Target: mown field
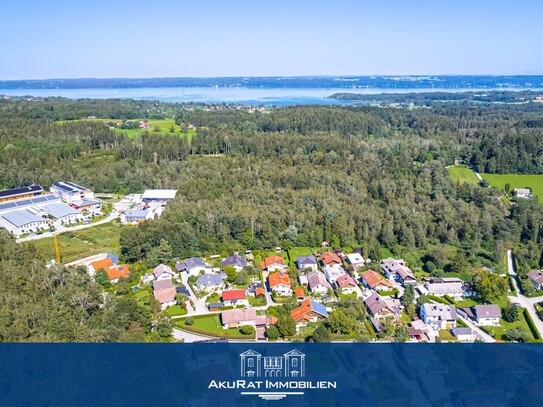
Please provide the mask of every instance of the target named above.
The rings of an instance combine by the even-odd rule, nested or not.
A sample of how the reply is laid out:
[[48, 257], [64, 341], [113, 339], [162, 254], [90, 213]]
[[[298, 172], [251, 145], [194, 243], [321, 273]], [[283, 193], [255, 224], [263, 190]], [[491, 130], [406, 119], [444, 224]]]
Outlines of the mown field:
[[[155, 120], [149, 120], [150, 127], [146, 131], [159, 134], [175, 134], [187, 137], [189, 142], [196, 133], [196, 129], [190, 129], [187, 133], [183, 133], [181, 128], [171, 119], [157, 119]], [[140, 136], [144, 130], [142, 129], [126, 129], [114, 128], [114, 131], [126, 133], [131, 138], [136, 138]], [[121, 124], [122, 120], [97, 118], [78, 119], [78, 121], [96, 121], [106, 123], [117, 123]], [[70, 122], [71, 121], [60, 121], [57, 123], [62, 124]], [[139, 122], [140, 119], [134, 119], [133, 121]]]
[[477, 184], [478, 180], [475, 174], [469, 166], [463, 165], [455, 165], [447, 167], [447, 169], [450, 177], [455, 181], [459, 181], [462, 183], [467, 182]]
[[[62, 263], [69, 262], [92, 255], [104, 252], [114, 252], [118, 254], [119, 248], [119, 239], [122, 226], [116, 223], [107, 223], [76, 231], [63, 233], [58, 235], [58, 239]], [[53, 238], [45, 238], [24, 243], [25, 245], [34, 245], [38, 255], [42, 256], [47, 260], [55, 258], [55, 251]]]
[[538, 196], [539, 198], [543, 198], [543, 175], [507, 174], [481, 174], [484, 180], [488, 182], [492, 187], [502, 190], [504, 190], [506, 183], [510, 183], [511, 189], [518, 188], [531, 188], [532, 194]]

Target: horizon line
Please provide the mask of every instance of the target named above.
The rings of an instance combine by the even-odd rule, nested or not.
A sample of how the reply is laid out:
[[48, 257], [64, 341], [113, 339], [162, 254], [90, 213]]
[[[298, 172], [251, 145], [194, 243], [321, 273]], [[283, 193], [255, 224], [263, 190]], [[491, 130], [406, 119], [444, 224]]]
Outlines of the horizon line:
[[142, 77], [138, 76], [134, 77], [63, 77], [41, 78], [5, 79], [0, 79], [0, 82], [37, 81], [53, 81], [76, 80], [131, 80], [170, 79], [241, 79], [264, 78], [355, 78], [359, 77], [364, 78], [379, 77], [377, 78], [398, 77], [543, 77], [543, 73], [533, 74], [456, 74], [360, 74], [350, 74], [342, 75], [338, 74], [292, 75], [250, 75], [228, 76], [156, 76]]

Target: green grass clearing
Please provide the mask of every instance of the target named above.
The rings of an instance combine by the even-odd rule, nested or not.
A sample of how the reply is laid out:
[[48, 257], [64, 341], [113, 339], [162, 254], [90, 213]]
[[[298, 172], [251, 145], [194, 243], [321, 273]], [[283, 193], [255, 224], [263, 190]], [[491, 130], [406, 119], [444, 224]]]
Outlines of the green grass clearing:
[[506, 183], [510, 184], [512, 190], [516, 188], [531, 188], [532, 194], [537, 196], [541, 199], [543, 199], [543, 175], [508, 174], [481, 174], [484, 180], [488, 182], [490, 186], [503, 191]]
[[532, 333], [526, 320], [523, 315], [524, 308], [519, 308], [519, 320], [512, 323], [506, 321], [500, 318], [500, 326], [489, 326], [481, 327], [484, 331], [488, 333], [496, 339], [499, 340], [506, 340], [504, 336], [507, 330], [514, 328], [520, 328], [527, 332], [530, 341], [533, 341], [535, 339]]
[[[122, 226], [116, 223], [107, 223], [72, 232], [66, 232], [58, 235], [58, 240], [62, 263], [69, 262], [103, 252], [114, 252], [118, 254], [119, 250], [119, 239]], [[50, 237], [23, 243], [29, 245], [33, 245], [36, 249], [37, 254], [47, 260], [55, 258], [54, 238]]]
[[[173, 119], [156, 119], [152, 120], [144, 120], [149, 122], [150, 127], [147, 129], [123, 129], [115, 127], [114, 131], [121, 133], [126, 133], [129, 138], [138, 138], [145, 130], [152, 134], [176, 134], [187, 137], [189, 143], [191, 142], [192, 138], [196, 133], [196, 129], [188, 129], [187, 133], [183, 133], [182, 128], [176, 124]], [[62, 124], [78, 121], [90, 121], [106, 123], [114, 123], [120, 125], [122, 124], [123, 120], [117, 119], [91, 118], [84, 119], [61, 121], [57, 123]], [[128, 120], [138, 122], [143, 119], [132, 119]], [[155, 131], [155, 129], [159, 129], [159, 131]]]
[[455, 181], [460, 181], [460, 183], [469, 182], [467, 183], [478, 184], [478, 180], [475, 174], [469, 166], [465, 165], [454, 165], [446, 167], [449, 173], [449, 177]]

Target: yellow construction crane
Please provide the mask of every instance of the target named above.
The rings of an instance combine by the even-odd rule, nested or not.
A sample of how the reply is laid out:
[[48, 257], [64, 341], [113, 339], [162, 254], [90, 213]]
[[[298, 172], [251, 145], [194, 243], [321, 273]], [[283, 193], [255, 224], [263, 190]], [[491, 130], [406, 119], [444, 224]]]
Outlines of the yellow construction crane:
[[55, 251], [56, 259], [56, 263], [60, 265], [61, 261], [60, 252], [57, 235], [57, 233], [54, 233], [53, 238], [54, 239]]

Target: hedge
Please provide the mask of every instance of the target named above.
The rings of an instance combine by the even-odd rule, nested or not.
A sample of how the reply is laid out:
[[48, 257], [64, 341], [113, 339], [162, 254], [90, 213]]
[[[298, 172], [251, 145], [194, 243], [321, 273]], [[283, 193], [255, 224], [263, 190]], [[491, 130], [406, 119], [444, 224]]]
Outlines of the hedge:
[[428, 295], [428, 298], [436, 302], [447, 305], [451, 305], [446, 299], [432, 295]]
[[208, 331], [192, 326], [186, 325], [178, 326], [179, 328], [196, 333], [198, 333], [210, 337], [216, 337], [226, 339], [255, 339], [254, 336], [239, 334], [228, 333], [223, 333], [215, 332], [211, 333]]
[[517, 291], [513, 283], [513, 277], [509, 277], [509, 281], [508, 279], [510, 289], [511, 291], [515, 296], [518, 295]]
[[394, 290], [381, 291], [377, 291], [377, 293], [380, 295], [378, 296], [384, 297], [389, 296], [393, 296], [399, 293], [399, 290], [396, 288], [392, 289]]
[[532, 318], [527, 309], [524, 309], [523, 313], [523, 317], [524, 317], [531, 332], [534, 337], [534, 341], [537, 342], [542, 342], [542, 339]]
[[456, 304], [455, 303], [454, 299], [448, 295], [444, 295], [444, 297], [442, 297], [452, 305]]

